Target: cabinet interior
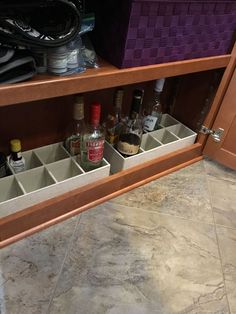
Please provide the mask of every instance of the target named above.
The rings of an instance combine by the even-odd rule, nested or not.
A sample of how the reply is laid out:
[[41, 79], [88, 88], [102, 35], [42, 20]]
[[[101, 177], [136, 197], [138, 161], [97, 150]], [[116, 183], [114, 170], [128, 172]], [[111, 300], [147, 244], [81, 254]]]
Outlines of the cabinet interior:
[[[64, 139], [69, 131], [68, 127], [72, 118], [72, 112], [74, 99], [74, 95], [66, 96], [0, 107], [0, 151], [9, 154], [9, 141], [13, 138], [21, 138], [23, 150], [28, 150], [61, 141]], [[194, 131], [198, 132], [210, 108], [224, 71], [220, 69], [167, 78], [162, 95], [163, 112], [168, 113]], [[99, 101], [102, 105], [102, 119], [103, 121], [111, 109], [113, 101], [114, 92], [116, 88], [111, 88], [90, 92], [84, 93], [85, 105], [85, 118], [88, 118], [88, 112], [89, 104], [94, 101]], [[130, 108], [132, 93], [135, 88], [141, 88], [145, 90], [144, 103], [144, 107], [150, 101], [154, 84], [154, 80], [142, 83], [122, 86], [125, 92], [123, 107], [123, 112], [128, 113]]]
[[[24, 152], [61, 141], [66, 137], [72, 114], [75, 93], [84, 92], [85, 106], [85, 117], [88, 118], [89, 104], [94, 101], [99, 101], [102, 105], [102, 121], [112, 108], [114, 91], [120, 85], [125, 91], [123, 106], [123, 113], [129, 113], [133, 90], [138, 87], [145, 90], [144, 107], [151, 98], [156, 77], [161, 78], [163, 73], [176, 76], [167, 78], [162, 96], [163, 112], [169, 114], [188, 127], [197, 132], [207, 116], [208, 112], [216, 111], [213, 104], [211, 111], [211, 106], [225, 69], [229, 62], [230, 56], [226, 56], [186, 61], [179, 63], [168, 64], [125, 70], [118, 70], [107, 64], [97, 72], [89, 71], [83, 75], [69, 78], [44, 78], [39, 76], [34, 80], [12, 86], [1, 87], [2, 98], [0, 100], [0, 151], [9, 154], [9, 141], [13, 138], [20, 138]], [[98, 180], [97, 174], [91, 173], [91, 177], [86, 179], [88, 184], [81, 186], [75, 185], [72, 178], [70, 184], [63, 185], [66, 189], [59, 195], [55, 197], [50, 194], [50, 198], [22, 210], [18, 210], [17, 197], [15, 202], [16, 210], [14, 214], [10, 213], [0, 219], [0, 247], [5, 246], [24, 237], [82, 212], [107, 200], [173, 171], [201, 159], [202, 151], [202, 142], [200, 137], [195, 144], [166, 155], [162, 156], [109, 176], [108, 169], [105, 164], [101, 170], [104, 177]], [[46, 169], [57, 174], [55, 180], [59, 181], [78, 173], [82, 170], [74, 167], [73, 161], [63, 161], [65, 172], [61, 173], [58, 169]], [[19, 186], [10, 191], [12, 197], [15, 192], [22, 196], [22, 190]], [[2, 182], [4, 189], [7, 184], [14, 187], [14, 182]], [[4, 195], [3, 200], [8, 199], [10, 195]], [[133, 84], [129, 82], [141, 82], [142, 80], [146, 82]], [[8, 177], [1, 180], [9, 180], [13, 177]], [[58, 95], [69, 95], [69, 96], [54, 97]], [[25, 178], [22, 173], [22, 183]], [[35, 159], [30, 157], [35, 164]], [[36, 171], [42, 171], [40, 167]], [[28, 101], [23, 103], [23, 99]], [[147, 146], [152, 144], [147, 142]]]

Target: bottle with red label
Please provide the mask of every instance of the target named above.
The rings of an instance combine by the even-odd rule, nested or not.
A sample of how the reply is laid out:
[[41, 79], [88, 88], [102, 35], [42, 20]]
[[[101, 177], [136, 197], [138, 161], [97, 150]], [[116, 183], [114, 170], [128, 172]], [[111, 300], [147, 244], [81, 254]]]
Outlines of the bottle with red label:
[[90, 124], [86, 127], [85, 131], [82, 135], [81, 140], [81, 165], [85, 171], [89, 171], [97, 168], [102, 166], [104, 149], [105, 133], [103, 128], [100, 124], [101, 108], [101, 103], [93, 103], [90, 108]]
[[83, 131], [85, 127], [84, 116], [84, 105], [83, 96], [81, 95], [77, 95], [79, 96], [76, 96], [74, 105], [73, 110], [73, 120], [70, 127], [68, 136], [65, 140], [64, 142], [64, 146], [67, 150], [72, 156], [81, 154], [80, 153], [80, 148], [81, 134]]

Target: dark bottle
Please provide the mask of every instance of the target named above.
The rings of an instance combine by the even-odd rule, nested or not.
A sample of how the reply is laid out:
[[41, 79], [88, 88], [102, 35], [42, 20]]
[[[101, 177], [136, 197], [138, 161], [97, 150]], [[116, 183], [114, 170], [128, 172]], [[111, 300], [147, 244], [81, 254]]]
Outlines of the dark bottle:
[[8, 174], [7, 160], [5, 155], [4, 154], [0, 152], [0, 178], [7, 176]]
[[155, 83], [153, 99], [152, 100], [148, 107], [148, 114], [144, 119], [144, 123], [143, 121], [144, 127], [143, 126], [144, 132], [150, 132], [155, 130], [159, 128], [159, 125], [161, 121], [162, 115], [162, 106], [160, 98], [161, 94], [163, 90], [165, 79], [157, 79]]
[[25, 160], [21, 153], [21, 141], [18, 139], [14, 139], [10, 141], [10, 146], [11, 154], [9, 159], [9, 163], [10, 165], [13, 169], [16, 174], [25, 170]]
[[85, 127], [84, 116], [84, 105], [83, 96], [80, 95], [76, 97], [73, 109], [73, 119], [71, 123], [70, 130], [70, 135], [65, 139], [64, 144], [64, 145], [67, 150], [72, 156], [76, 155], [80, 155], [80, 150], [81, 134], [83, 131]]
[[141, 90], [135, 90], [133, 94], [133, 98], [130, 113], [128, 120], [121, 133], [117, 145], [117, 149], [122, 155], [127, 156], [131, 156], [137, 154], [139, 151], [143, 130], [142, 121], [140, 118], [140, 110], [142, 105], [143, 97], [143, 91]]
[[114, 104], [112, 112], [108, 115], [106, 120], [104, 124], [104, 126], [106, 134], [106, 140], [113, 146], [117, 144], [122, 127], [123, 123], [122, 122], [122, 118], [121, 116], [123, 99], [124, 93], [123, 89], [119, 89], [115, 92], [114, 99]]

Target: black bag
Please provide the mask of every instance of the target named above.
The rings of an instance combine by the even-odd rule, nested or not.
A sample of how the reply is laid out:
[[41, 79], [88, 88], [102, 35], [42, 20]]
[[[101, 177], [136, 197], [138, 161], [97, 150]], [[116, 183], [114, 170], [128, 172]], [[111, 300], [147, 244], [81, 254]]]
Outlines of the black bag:
[[75, 38], [80, 29], [80, 16], [79, 9], [81, 2], [80, 0], [0, 0], [0, 45], [15, 48], [22, 48], [43, 47], [47, 48], [58, 47], [66, 44]]
[[13, 54], [11, 50], [5, 51], [5, 54], [3, 49], [0, 49], [0, 84], [6, 84], [19, 82], [24, 81], [31, 78], [35, 75], [36, 75], [36, 67], [34, 59], [26, 53], [16, 51], [12, 57], [9, 57]]

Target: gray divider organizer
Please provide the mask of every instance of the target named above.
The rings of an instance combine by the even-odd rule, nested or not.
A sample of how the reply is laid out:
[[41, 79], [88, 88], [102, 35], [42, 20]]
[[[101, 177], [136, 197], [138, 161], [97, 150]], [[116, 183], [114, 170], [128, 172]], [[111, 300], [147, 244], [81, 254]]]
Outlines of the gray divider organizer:
[[161, 128], [157, 130], [143, 135], [139, 153], [136, 155], [125, 158], [116, 150], [113, 146], [106, 142], [104, 155], [105, 157], [111, 165], [111, 173], [115, 173], [128, 168], [164, 155], [188, 146], [194, 143], [196, 138], [197, 134], [191, 130], [169, 115], [167, 114], [163, 114], [160, 126]]
[[13, 169], [10, 167], [12, 175], [0, 179], [0, 217], [3, 217], [43, 201], [98, 180], [110, 175], [110, 166], [106, 160], [104, 159], [101, 167], [97, 169], [87, 172], [84, 171], [80, 165], [76, 157], [70, 156], [61, 143], [56, 143], [54, 144], [27, 151], [22, 153], [26, 161], [25, 171], [20, 173], [15, 174]]
[[161, 121], [160, 129], [143, 135], [140, 149], [137, 155], [125, 158], [109, 144], [105, 143], [104, 157], [102, 166], [100, 168], [87, 172], [83, 170], [76, 157], [70, 156], [61, 143], [57, 143], [28, 151], [22, 153], [26, 162], [26, 167], [25, 171], [17, 174], [10, 168], [12, 174], [4, 178], [0, 178], [0, 217], [3, 217], [38, 203], [95, 181], [108, 176], [110, 172], [115, 173], [152, 159], [185, 147], [194, 144], [197, 134], [166, 113], [164, 114]]

